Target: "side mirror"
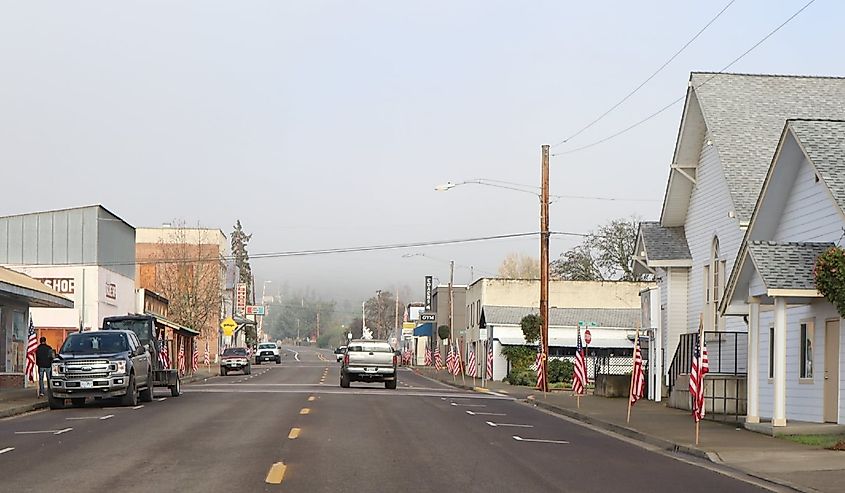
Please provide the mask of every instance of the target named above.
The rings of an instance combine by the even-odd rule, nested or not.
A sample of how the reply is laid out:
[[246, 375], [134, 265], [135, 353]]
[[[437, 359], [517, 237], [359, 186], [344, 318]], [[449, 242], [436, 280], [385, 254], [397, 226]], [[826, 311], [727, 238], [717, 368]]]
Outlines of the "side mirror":
[[146, 347], [142, 346], [140, 346], [136, 349], [135, 354], [136, 356], [140, 356], [146, 354], [147, 350]]

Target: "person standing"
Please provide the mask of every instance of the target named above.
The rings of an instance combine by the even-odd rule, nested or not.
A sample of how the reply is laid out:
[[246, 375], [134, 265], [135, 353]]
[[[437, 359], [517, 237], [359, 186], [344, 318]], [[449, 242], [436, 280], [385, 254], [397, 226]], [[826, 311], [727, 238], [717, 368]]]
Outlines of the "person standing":
[[36, 352], [36, 363], [38, 368], [39, 386], [39, 391], [38, 396], [40, 397], [45, 395], [45, 384], [49, 377], [52, 362], [55, 356], [54, 350], [46, 342], [46, 338], [41, 336]]

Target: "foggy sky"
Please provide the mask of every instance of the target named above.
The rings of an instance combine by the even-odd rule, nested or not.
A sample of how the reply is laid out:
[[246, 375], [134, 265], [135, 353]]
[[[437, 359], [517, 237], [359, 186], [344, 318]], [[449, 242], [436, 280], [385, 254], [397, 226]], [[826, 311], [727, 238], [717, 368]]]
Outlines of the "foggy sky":
[[[485, 178], [538, 184], [540, 145], [560, 141], [599, 115], [660, 66], [727, 2], [500, 2], [486, 1], [194, 1], [0, 2], [0, 157], [6, 187], [0, 205], [1, 215], [101, 203], [136, 227], [157, 225], [177, 219], [230, 232], [237, 218], [254, 237], [249, 249], [254, 253], [463, 238], [538, 230], [538, 202], [530, 195], [468, 184], [440, 194], [432, 189], [441, 182]], [[551, 206], [551, 230], [585, 233], [611, 218], [632, 215], [657, 219], [683, 105], [679, 104], [625, 135], [590, 150], [551, 159], [551, 193], [650, 199], [650, 201], [561, 200]], [[448, 280], [448, 259], [457, 261], [456, 282], [467, 283], [470, 264], [478, 275], [491, 274], [509, 251], [538, 255], [536, 238], [372, 253], [255, 260], [255, 277], [310, 288], [329, 297], [358, 302], [380, 289], [407, 285], [420, 297], [426, 273]], [[590, 143], [632, 124], [684, 93], [690, 70], [719, 70], [793, 13], [804, 1], [766, 2], [738, 1], [672, 64], [622, 107], [558, 151]], [[818, 2], [729, 71], [844, 76], [842, 7], [836, 2]], [[552, 259], [576, 243], [578, 239], [553, 237]]]

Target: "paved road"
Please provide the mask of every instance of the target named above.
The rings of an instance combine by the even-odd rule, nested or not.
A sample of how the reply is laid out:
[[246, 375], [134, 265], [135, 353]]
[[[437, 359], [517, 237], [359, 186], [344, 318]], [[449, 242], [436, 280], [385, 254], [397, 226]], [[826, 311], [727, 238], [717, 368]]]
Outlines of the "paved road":
[[[332, 354], [308, 348], [287, 348], [282, 365], [269, 364], [253, 367], [253, 375], [218, 377], [185, 388], [185, 395], [172, 399], [162, 390], [155, 401], [136, 409], [90, 404], [84, 408], [40, 412], [0, 421], [0, 491], [31, 492], [161, 491], [244, 492], [371, 492], [401, 490], [412, 492], [654, 491], [717, 492], [761, 491], [757, 486], [677, 458], [654, 452], [522, 405], [505, 397], [459, 391], [405, 371], [401, 372], [399, 390], [389, 391], [378, 385], [354, 384], [350, 390], [338, 387], [338, 370]], [[281, 484], [266, 484], [267, 476], [281, 473], [284, 468]]]

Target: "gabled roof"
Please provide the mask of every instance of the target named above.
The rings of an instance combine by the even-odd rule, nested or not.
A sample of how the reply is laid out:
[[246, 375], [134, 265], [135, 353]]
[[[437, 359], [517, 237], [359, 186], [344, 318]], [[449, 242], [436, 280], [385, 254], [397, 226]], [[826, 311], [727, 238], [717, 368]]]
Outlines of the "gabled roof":
[[815, 167], [840, 209], [845, 210], [845, 120], [793, 120], [788, 123], [788, 127], [796, 137], [805, 154]]
[[[690, 77], [688, 92], [672, 165], [697, 165], [697, 157], [704, 143], [705, 129], [716, 147], [737, 217], [742, 223], [750, 219], [786, 119], [802, 118], [845, 119], [845, 78], [738, 74], [694, 72]], [[691, 187], [688, 181], [677, 179], [674, 167], [667, 188], [661, 219], [662, 224], [669, 226], [681, 225], [686, 215]]]
[[[614, 328], [634, 328], [640, 320], [641, 310], [637, 308], [559, 308], [551, 307], [549, 311], [549, 325], [559, 327], [576, 327], [581, 322], [595, 322], [597, 327]], [[520, 325], [522, 318], [530, 314], [537, 314], [539, 310], [534, 307], [505, 306], [485, 305], [482, 309], [482, 315], [486, 325]]]
[[832, 247], [833, 243], [780, 243], [755, 241], [748, 244], [748, 253], [767, 290], [816, 290], [813, 272], [816, 260], [823, 252]]
[[661, 226], [659, 222], [640, 222], [640, 232], [642, 236], [643, 245], [646, 250], [646, 256], [649, 261], [670, 260], [689, 260], [692, 258], [685, 235], [684, 227], [667, 227]]

